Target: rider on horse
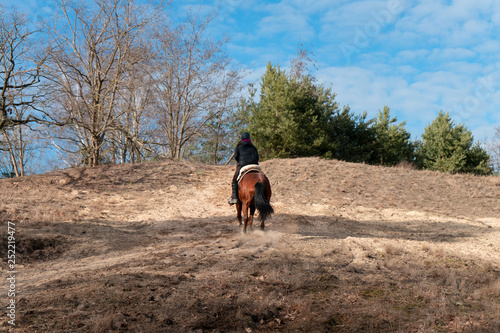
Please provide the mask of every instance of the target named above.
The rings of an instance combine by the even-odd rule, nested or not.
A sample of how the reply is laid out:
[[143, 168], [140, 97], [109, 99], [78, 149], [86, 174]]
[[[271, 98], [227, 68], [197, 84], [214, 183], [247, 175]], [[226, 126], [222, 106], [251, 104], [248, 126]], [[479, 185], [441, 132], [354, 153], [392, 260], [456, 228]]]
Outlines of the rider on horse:
[[228, 202], [232, 205], [238, 203], [238, 184], [237, 179], [241, 168], [247, 165], [254, 164], [258, 164], [259, 159], [259, 155], [257, 149], [253, 144], [251, 140], [250, 134], [247, 132], [243, 132], [241, 136], [241, 140], [235, 148], [234, 157], [237, 163], [236, 171], [235, 172], [232, 183], [232, 196]]

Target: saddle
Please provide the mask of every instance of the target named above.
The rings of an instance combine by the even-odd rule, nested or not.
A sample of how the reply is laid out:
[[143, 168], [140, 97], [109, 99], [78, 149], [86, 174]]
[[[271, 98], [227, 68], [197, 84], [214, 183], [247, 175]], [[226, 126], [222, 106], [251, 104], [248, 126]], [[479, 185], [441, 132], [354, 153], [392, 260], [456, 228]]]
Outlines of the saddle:
[[252, 164], [242, 167], [239, 173], [239, 175], [237, 179], [238, 183], [239, 183], [242, 178], [248, 173], [253, 172], [262, 172], [262, 169], [260, 165], [255, 164]]

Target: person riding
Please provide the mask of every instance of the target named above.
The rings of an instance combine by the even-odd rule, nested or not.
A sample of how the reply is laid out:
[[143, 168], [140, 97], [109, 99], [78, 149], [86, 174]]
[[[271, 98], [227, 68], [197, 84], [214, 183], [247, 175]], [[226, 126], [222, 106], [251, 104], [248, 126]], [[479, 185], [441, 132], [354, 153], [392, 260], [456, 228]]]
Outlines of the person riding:
[[250, 134], [247, 132], [243, 132], [241, 136], [241, 140], [236, 147], [234, 153], [234, 157], [237, 163], [235, 172], [232, 183], [232, 196], [228, 202], [231, 205], [238, 203], [238, 184], [237, 179], [241, 168], [247, 165], [254, 164], [258, 164], [259, 160], [259, 155], [256, 147], [252, 143]]

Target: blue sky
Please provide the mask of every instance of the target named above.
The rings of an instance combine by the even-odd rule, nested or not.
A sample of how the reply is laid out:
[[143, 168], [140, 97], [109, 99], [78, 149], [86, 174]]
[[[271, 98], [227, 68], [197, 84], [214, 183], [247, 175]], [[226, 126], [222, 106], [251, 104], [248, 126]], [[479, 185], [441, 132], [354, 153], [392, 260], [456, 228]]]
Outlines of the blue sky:
[[315, 74], [320, 82], [331, 86], [337, 94], [337, 101], [342, 105], [349, 105], [356, 114], [366, 111], [371, 118], [385, 105], [391, 107], [392, 115], [408, 122], [406, 128], [417, 138], [437, 115], [440, 110], [449, 111], [455, 123], [463, 123], [472, 130], [477, 141], [492, 136], [494, 128], [500, 125], [500, 2], [491, 0], [423, 1], [390, 0], [328, 1], [285, 0], [279, 1], [241, 0], [225, 0], [222, 4], [219, 20], [213, 28], [216, 33], [227, 33], [231, 36], [230, 55], [254, 71], [252, 76], [256, 81], [263, 72], [268, 61], [286, 67], [301, 43], [313, 52], [318, 65]]
[[[492, 0], [457, 0], [453, 1], [427, 0], [414, 1], [402, 0], [360, 0], [356, 1], [328, 0], [307, 1], [303, 0], [264, 1], [260, 0], [221, 0], [220, 15], [210, 28], [210, 33], [217, 37], [229, 35], [231, 39], [228, 48], [229, 55], [250, 69], [249, 81], [258, 82], [269, 60], [285, 69], [296, 53], [298, 44], [302, 44], [312, 52], [317, 63], [315, 74], [319, 82], [332, 87], [340, 105], [349, 105], [354, 113], [368, 112], [370, 118], [386, 105], [390, 106], [392, 115], [407, 122], [406, 127], [415, 139], [441, 110], [448, 111], [456, 123], [463, 123], [472, 131], [477, 141], [492, 136], [494, 129], [500, 125], [500, 2]], [[171, 14], [181, 13], [187, 6], [201, 5], [204, 10], [214, 9], [219, 1], [186, 0], [173, 2]], [[36, 0], [25, 0], [17, 4], [30, 15], [49, 12], [48, 1]], [[0, 0], [4, 3], [14, 3], [12, 0]]]

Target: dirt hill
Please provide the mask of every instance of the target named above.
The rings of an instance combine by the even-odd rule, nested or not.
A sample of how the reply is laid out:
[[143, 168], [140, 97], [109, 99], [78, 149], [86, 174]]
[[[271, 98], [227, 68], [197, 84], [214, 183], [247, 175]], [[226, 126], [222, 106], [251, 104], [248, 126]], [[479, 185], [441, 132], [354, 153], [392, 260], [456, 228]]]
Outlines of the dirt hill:
[[264, 230], [241, 234], [233, 207], [226, 205], [234, 166], [211, 166], [173, 161], [74, 169], [54, 173], [0, 181], [0, 204], [2, 276], [1, 293], [9, 291], [7, 265], [8, 221], [15, 225], [16, 263], [16, 327], [10, 327], [7, 306], [10, 299], [0, 298], [0, 331], [31, 332], [361, 332], [500, 332], [500, 178], [463, 175], [450, 175], [404, 168], [390, 168], [306, 158], [265, 161], [262, 166], [272, 185], [275, 213]]

